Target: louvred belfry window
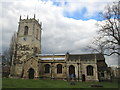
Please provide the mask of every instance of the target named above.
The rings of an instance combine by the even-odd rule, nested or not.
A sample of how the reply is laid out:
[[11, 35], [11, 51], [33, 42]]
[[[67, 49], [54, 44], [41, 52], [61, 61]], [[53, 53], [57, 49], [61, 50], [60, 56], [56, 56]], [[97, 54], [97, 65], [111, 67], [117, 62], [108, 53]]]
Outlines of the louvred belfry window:
[[24, 35], [28, 35], [28, 26], [25, 26], [24, 31]]
[[37, 28], [36, 39], [39, 39], [39, 30]]

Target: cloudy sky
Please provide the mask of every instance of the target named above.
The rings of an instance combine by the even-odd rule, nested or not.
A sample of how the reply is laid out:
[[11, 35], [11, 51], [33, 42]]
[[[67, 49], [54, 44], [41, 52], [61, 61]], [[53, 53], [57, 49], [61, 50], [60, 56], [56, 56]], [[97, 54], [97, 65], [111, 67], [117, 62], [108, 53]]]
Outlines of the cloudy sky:
[[[17, 31], [18, 27], [19, 16], [21, 15], [22, 19], [27, 17], [29, 14], [29, 18], [33, 18], [34, 14], [36, 14], [36, 19], [39, 19], [39, 22], [42, 22], [42, 53], [47, 53], [56, 54], [54, 53], [61, 54], [65, 54], [66, 52], [73, 53], [81, 53], [79, 54], [86, 53], [91, 53], [87, 46], [91, 43], [93, 39], [96, 35], [97, 26], [96, 25], [97, 22], [101, 22], [102, 20], [99, 15], [99, 12], [103, 11], [105, 7], [105, 5], [110, 4], [114, 1], [118, 1], [116, 0], [1, 0], [0, 3], [0, 32], [1, 36], [0, 41], [1, 45], [0, 52], [4, 51], [5, 49], [9, 47], [9, 44], [12, 34]], [[116, 65], [117, 63], [117, 58], [115, 61], [116, 56], [111, 56], [113, 57], [106, 57], [106, 62], [110, 65]]]

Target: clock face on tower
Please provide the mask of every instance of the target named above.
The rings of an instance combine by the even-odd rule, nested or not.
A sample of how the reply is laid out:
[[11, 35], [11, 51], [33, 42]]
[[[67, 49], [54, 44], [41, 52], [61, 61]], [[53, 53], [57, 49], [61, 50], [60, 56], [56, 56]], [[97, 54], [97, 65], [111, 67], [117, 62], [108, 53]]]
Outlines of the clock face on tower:
[[28, 39], [25, 37], [22, 39], [25, 41]]

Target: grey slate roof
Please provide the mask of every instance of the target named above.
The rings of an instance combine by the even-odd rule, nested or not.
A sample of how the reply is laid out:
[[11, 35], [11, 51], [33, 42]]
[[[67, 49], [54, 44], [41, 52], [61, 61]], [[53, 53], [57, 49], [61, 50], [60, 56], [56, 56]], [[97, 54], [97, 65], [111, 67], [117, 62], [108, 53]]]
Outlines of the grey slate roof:
[[65, 60], [65, 58], [39, 58], [39, 60]]
[[104, 60], [104, 56], [100, 54], [69, 54], [69, 60], [80, 60], [78, 59], [83, 60], [95, 60], [95, 56], [97, 60]]
[[[96, 60], [105, 60], [104, 56], [100, 54], [68, 54], [68, 59], [71, 60], [80, 60], [78, 59], [83, 60], [95, 60], [96, 57]], [[65, 60], [65, 57], [60, 58], [62, 57], [52, 57], [55, 56], [65, 56], [65, 54], [37, 54], [37, 56], [44, 56], [39, 59], [44, 60], [54, 60], [52, 59], [57, 60]], [[51, 56], [49, 57], [43, 57], [45, 56]]]

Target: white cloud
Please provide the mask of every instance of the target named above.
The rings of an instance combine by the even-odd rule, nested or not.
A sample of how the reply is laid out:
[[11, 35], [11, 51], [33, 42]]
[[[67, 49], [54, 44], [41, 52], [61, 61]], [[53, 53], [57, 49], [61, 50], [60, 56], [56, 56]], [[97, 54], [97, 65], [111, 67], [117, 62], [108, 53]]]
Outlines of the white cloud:
[[106, 60], [106, 62], [109, 66], [113, 66], [116, 65], [114, 66], [118, 65], [116, 66], [120, 65], [118, 63], [119, 60], [117, 59], [119, 59], [117, 55], [114, 55], [110, 56], [105, 56]]
[[[65, 6], [65, 5], [58, 7], [54, 5], [53, 4], [51, 1], [45, 2], [34, 0], [23, 0], [25, 1], [19, 0], [20, 1], [15, 0], [15, 2], [11, 1], [12, 2], [2, 1], [2, 10], [0, 10], [0, 13], [2, 13], [2, 17], [0, 17], [0, 23], [2, 23], [2, 26], [1, 24], [0, 28], [2, 28], [2, 34], [3, 38], [2, 42], [3, 48], [4, 48], [8, 47], [10, 39], [13, 33], [17, 30], [18, 24], [19, 16], [22, 15], [22, 18], [26, 18], [28, 14], [29, 16], [29, 18], [33, 18], [34, 12], [36, 15], [37, 19], [43, 23], [42, 29], [43, 27], [42, 34], [42, 53], [65, 53], [68, 51], [70, 51], [70, 53], [86, 53], [88, 52], [86, 49], [87, 46], [91, 41], [96, 34], [96, 32], [95, 32], [97, 28], [95, 25], [97, 21], [95, 20], [91, 20], [85, 21], [81, 20], [77, 20], [70, 18], [64, 17], [63, 12], [63, 11], [67, 10], [68, 11], [73, 11], [79, 8], [86, 7], [90, 13], [91, 11], [92, 13], [96, 11], [95, 7], [97, 7], [98, 10], [100, 10], [100, 3], [88, 2], [87, 3], [89, 4], [85, 4], [85, 2], [79, 3], [75, 3], [71, 0], [72, 3], [69, 3], [69, 4]], [[102, 7], [104, 6], [103, 4]], [[96, 1], [98, 0], [94, 0]], [[98, 4], [98, 8], [97, 6]]]
[[[56, 20], [56, 21], [52, 27], [51, 22], [48, 21], [44, 26], [43, 29], [43, 49], [45, 48], [49, 48], [53, 49], [52, 53], [53, 52], [58, 52], [58, 53], [62, 51], [62, 52], [66, 53], [66, 47], [68, 51], [70, 51], [74, 50], [74, 51], [79, 49], [79, 52], [81, 47], [84, 47], [88, 45], [90, 39], [92, 40], [93, 33], [95, 33], [95, 30], [92, 28], [95, 28], [95, 23], [98, 21], [92, 20], [86, 21], [78, 20], [70, 19], [63, 17], [58, 17], [62, 19]], [[47, 34], [49, 37], [50, 38], [46, 38]], [[57, 49], [58, 47], [62, 50]], [[49, 45], [50, 43], [52, 45]], [[48, 42], [49, 44], [47, 44]], [[77, 45], [78, 44], [80, 45]], [[54, 46], [56, 47], [53, 47]], [[55, 51], [54, 50], [55, 49]]]

